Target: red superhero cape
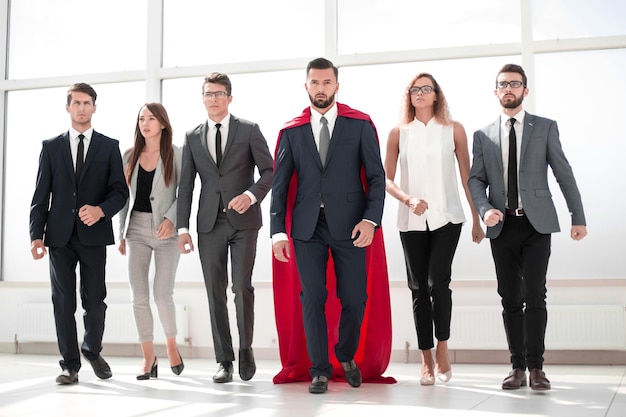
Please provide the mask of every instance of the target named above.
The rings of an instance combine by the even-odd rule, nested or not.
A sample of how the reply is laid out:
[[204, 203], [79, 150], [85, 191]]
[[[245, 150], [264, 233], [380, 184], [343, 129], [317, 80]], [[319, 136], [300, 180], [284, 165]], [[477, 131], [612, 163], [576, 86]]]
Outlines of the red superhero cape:
[[[362, 373], [363, 382], [386, 383], [396, 383], [395, 378], [381, 376], [388, 366], [391, 350], [391, 315], [388, 276], [382, 228], [376, 230], [372, 244], [366, 248], [366, 256], [368, 280], [367, 285], [368, 298], [364, 315], [359, 346], [354, 358]], [[288, 263], [280, 262], [273, 257], [273, 286], [275, 313], [282, 370], [272, 379], [275, 384], [291, 382], [310, 381], [309, 369], [311, 364], [307, 353], [300, 298], [301, 286], [296, 264], [293, 241], [289, 238], [291, 258]], [[334, 347], [338, 340], [338, 331], [341, 306], [336, 294], [336, 278], [331, 254], [327, 270], [327, 283], [328, 297], [326, 305], [326, 315], [328, 328], [329, 356], [333, 369], [331, 379], [344, 380], [344, 374], [334, 352]], [[294, 172], [290, 182], [287, 202], [286, 221], [287, 235], [290, 235], [291, 221], [297, 186], [297, 176]], [[286, 124], [279, 133], [276, 148], [277, 152], [283, 130], [310, 123], [310, 108], [306, 107], [302, 114]], [[337, 102], [338, 116], [369, 121], [375, 129], [369, 116]], [[367, 192], [367, 186], [364, 168], [360, 176]]]

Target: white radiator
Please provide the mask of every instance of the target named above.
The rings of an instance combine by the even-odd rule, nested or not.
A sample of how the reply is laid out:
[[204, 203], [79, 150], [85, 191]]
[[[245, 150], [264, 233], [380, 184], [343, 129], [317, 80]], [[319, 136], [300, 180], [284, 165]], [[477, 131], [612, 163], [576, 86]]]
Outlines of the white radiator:
[[[599, 350], [626, 349], [626, 312], [624, 306], [583, 306], [579, 305], [565, 306], [548, 306], [548, 319], [545, 342], [547, 350]], [[496, 350], [507, 349], [507, 341], [504, 331], [501, 307], [469, 306], [453, 306], [452, 315], [451, 335], [450, 339], [456, 349], [492, 349]]]
[[[52, 303], [49, 304], [20, 304], [17, 308], [17, 322], [16, 343], [35, 342], [57, 342]], [[107, 306], [105, 326], [104, 343], [139, 343], [131, 304], [111, 304]], [[177, 342], [181, 344], [187, 343], [189, 339], [188, 315], [187, 306], [176, 304]], [[165, 337], [156, 312], [153, 307], [154, 325], [154, 341], [158, 344], [165, 344]], [[79, 307], [76, 314], [77, 328], [79, 343], [82, 339], [84, 332], [83, 317], [82, 319], [83, 310]]]

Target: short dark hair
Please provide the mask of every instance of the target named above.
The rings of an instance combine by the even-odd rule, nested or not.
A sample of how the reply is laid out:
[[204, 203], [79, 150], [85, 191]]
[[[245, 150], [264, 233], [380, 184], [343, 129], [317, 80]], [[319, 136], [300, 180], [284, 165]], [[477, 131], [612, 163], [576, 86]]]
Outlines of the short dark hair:
[[307, 64], [306, 73], [308, 77], [310, 69], [327, 69], [332, 68], [335, 76], [338, 81], [338, 69], [331, 61], [321, 57], [312, 60]]
[[[498, 76], [502, 73], [508, 72], [511, 73], [517, 73], [521, 75], [524, 86], [525, 88], [527, 85], [527, 77], [524, 70], [520, 65], [514, 64], [505, 64], [500, 70], [497, 75]], [[496, 84], [497, 82], [497, 76], [496, 78]]]
[[92, 99], [92, 104], [96, 105], [95, 104], [97, 95], [94, 89], [89, 84], [85, 83], [76, 83], [71, 85], [67, 93], [67, 104], [70, 105], [72, 98], [72, 93], [77, 92], [85, 93], [89, 95]]
[[205, 76], [202, 88], [204, 94], [204, 86], [208, 83], [212, 83], [219, 84], [225, 87], [228, 96], [231, 96], [232, 90], [232, 85], [229, 77], [225, 74], [217, 72], [212, 73]]

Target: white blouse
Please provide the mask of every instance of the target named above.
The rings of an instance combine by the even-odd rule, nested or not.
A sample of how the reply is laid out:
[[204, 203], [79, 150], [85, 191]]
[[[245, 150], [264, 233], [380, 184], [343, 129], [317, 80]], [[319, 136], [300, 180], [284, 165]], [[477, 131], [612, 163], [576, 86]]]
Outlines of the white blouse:
[[465, 218], [460, 198], [457, 176], [453, 125], [445, 126], [440, 124], [433, 118], [425, 125], [417, 119], [406, 125], [400, 126], [399, 147], [400, 181], [400, 188], [413, 197], [425, 200], [428, 204], [428, 210], [421, 216], [412, 213], [407, 205], [399, 204], [397, 226], [400, 231], [421, 231], [430, 230], [435, 230], [449, 223], [465, 223]]

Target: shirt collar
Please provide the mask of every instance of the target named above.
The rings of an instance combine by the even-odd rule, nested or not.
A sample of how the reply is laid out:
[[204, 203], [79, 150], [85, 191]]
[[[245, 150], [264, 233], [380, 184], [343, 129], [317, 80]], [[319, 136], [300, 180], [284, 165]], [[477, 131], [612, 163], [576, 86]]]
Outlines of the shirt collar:
[[323, 115], [311, 106], [311, 117], [316, 124], [321, 124], [321, 117], [324, 116], [328, 120], [329, 124], [333, 125], [338, 116], [338, 111], [336, 101], [328, 110], [324, 115]]
[[208, 123], [209, 129], [213, 129], [217, 123], [221, 123], [221, 128], [228, 128], [230, 119], [230, 113], [227, 113], [225, 117], [219, 122], [215, 122], [209, 118], [208, 119]]
[[526, 113], [524, 109], [521, 109], [519, 112], [514, 115], [510, 116], [506, 114], [503, 113], [501, 117], [501, 126], [504, 128], [508, 128], [507, 124], [510, 118], [515, 118], [518, 123], [523, 126], [524, 119]]
[[84, 135], [85, 139], [90, 140], [92, 136], [93, 132], [93, 127], [91, 127], [85, 131], [84, 132], [80, 132], [75, 129], [71, 126], [69, 130], [70, 138], [73, 140], [77, 140], [79, 135], [82, 133]]

